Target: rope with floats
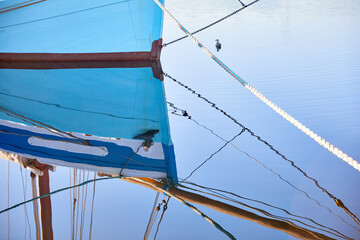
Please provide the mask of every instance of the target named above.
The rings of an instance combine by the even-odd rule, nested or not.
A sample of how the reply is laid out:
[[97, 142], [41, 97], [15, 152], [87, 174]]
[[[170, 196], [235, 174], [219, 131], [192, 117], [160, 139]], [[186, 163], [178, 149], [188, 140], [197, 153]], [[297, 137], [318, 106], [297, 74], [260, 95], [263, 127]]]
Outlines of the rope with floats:
[[158, 0], [154, 0], [157, 5], [178, 25], [180, 29], [186, 33], [188, 37], [189, 37], [208, 55], [226, 71], [239, 82], [257, 97], [261, 100], [280, 115], [307, 135], [311, 137], [315, 141], [335, 155], [339, 158], [343, 160], [356, 169], [360, 172], [360, 164], [355, 160], [351, 157], [344, 153], [340, 150], [312, 131], [294, 118], [272, 102], [263, 95], [252, 86], [240, 77], [227, 66], [219, 59], [215, 56], [202, 44], [184, 27], [175, 19], [172, 15]]

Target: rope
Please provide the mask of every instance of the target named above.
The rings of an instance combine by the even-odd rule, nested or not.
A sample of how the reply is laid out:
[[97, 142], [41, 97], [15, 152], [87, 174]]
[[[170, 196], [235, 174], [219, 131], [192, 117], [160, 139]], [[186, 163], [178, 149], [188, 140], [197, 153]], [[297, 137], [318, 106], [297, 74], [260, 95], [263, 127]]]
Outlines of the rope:
[[[78, 231], [78, 227], [79, 211], [79, 204], [81, 200], [81, 198], [84, 196], [80, 195], [80, 188], [77, 188], [77, 194], [76, 209], [76, 213], [75, 230], [75, 240], [77, 239], [78, 233], [77, 235]], [[81, 171], [83, 170], [80, 170], [78, 175], [79, 181], [80, 183], [81, 181]], [[84, 182], [84, 179], [83, 180]]]
[[[24, 206], [25, 224], [25, 240], [27, 239], [27, 228], [29, 228], [29, 234], [30, 240], [31, 240], [31, 232], [30, 221], [29, 219], [27, 209], [25, 204]], [[27, 184], [27, 180], [25, 185], [24, 180], [23, 173], [21, 165], [19, 165], [21, 177], [22, 180], [23, 192], [24, 201], [26, 201]], [[25, 174], [25, 179], [27, 179], [26, 176], [26, 171]]]
[[135, 180], [146, 184], [151, 186], [155, 189], [156, 189], [165, 193], [169, 196], [168, 201], [170, 197], [172, 197], [180, 202], [184, 204], [190, 208], [201, 216], [214, 226], [219, 230], [228, 236], [230, 239], [235, 240], [237, 239], [232, 235], [232, 234], [227, 231], [216, 222], [189, 203], [178, 197], [172, 194], [165, 190], [160, 188], [153, 184], [143, 180], [139, 178], [134, 178], [130, 177], [130, 179], [135, 179]]
[[223, 228], [216, 222], [212, 219], [206, 215], [204, 214], [195, 207], [189, 203], [179, 198], [178, 200], [186, 205], [205, 219], [219, 230], [228, 236], [230, 239], [235, 240], [237, 239], [230, 233]]
[[137, 148], [136, 153], [135, 151], [124, 165], [120, 171], [119, 175], [122, 176], [122, 173], [125, 168], [132, 159], [138, 152], [143, 145], [144, 147], [144, 143], [142, 144]]
[[[8, 161], [8, 181], [7, 179], [8, 186], [7, 193], [8, 191], [7, 207], [8, 209], [10, 205], [10, 161]], [[8, 227], [8, 240], [10, 240], [10, 212], [7, 213]]]
[[152, 210], [150, 216], [146, 230], [144, 236], [144, 240], [147, 240], [149, 234], [151, 230], [152, 225], [154, 217], [154, 213], [156, 208], [157, 203], [160, 193], [158, 192], [157, 191], [156, 195]]
[[162, 221], [164, 214], [167, 209], [168, 203], [170, 199], [170, 197], [168, 197], [166, 201], [164, 199], [163, 202], [164, 203], [166, 204], [163, 206], [163, 210], [157, 226], [157, 228], [154, 236], [154, 240], [155, 240], [159, 230], [160, 224]]
[[[94, 207], [95, 191], [96, 182], [94, 181], [93, 188], [92, 204], [91, 211], [91, 218], [90, 225], [89, 236], [89, 240], [91, 240], [92, 233], [93, 219], [93, 211]], [[94, 180], [96, 179], [96, 172], [94, 172]]]
[[28, 203], [45, 197], [50, 196], [63, 191], [76, 188], [87, 184], [93, 182], [112, 179], [118, 178], [119, 179], [123, 178], [120, 176], [114, 176], [116, 177], [99, 178], [86, 181], [75, 185], [59, 189], [43, 195], [30, 199], [14, 205], [5, 209], [1, 210], [0, 213], [1, 214], [5, 212], [7, 212], [13, 209], [21, 206]]
[[[86, 211], [87, 192], [87, 189], [88, 185], [85, 185], [85, 196], [84, 193], [84, 188], [83, 186], [82, 192], [83, 196], [82, 203], [81, 218], [80, 235], [80, 240], [82, 240], [84, 227]], [[89, 180], [89, 171], [87, 171], [87, 176], [86, 180]], [[83, 179], [84, 179], [84, 175], [83, 175]], [[85, 170], [84, 173], [82, 173], [85, 174]]]
[[[70, 239], [73, 239], [73, 232], [72, 234], [73, 227], [72, 214], [73, 216], [72, 207], [72, 191], [69, 191], [69, 198], [70, 214]], [[71, 169], [71, 168], [69, 168], [69, 185], [73, 184], [72, 183], [72, 181], [71, 174], [72, 176]]]
[[[216, 24], [221, 22], [226, 19], [236, 14], [246, 8], [250, 6], [259, 1], [260, 0], [256, 0], [252, 2], [247, 5], [243, 4], [240, 0], [238, 0], [243, 6], [243, 7], [233, 12], [218, 20], [204, 27], [199, 29], [191, 34], [192, 35], [196, 34]], [[188, 35], [186, 35], [184, 36], [179, 38], [168, 43], [163, 44], [163, 47], [165, 47], [171, 44], [179, 41], [184, 39], [188, 37]]]
[[[76, 205], [77, 197], [76, 190], [75, 188], [73, 189], [73, 193], [72, 210], [72, 235], [71, 239], [74, 240], [75, 238], [75, 217]], [[74, 181], [73, 186], [75, 186], [77, 183], [77, 169], [74, 169], [73, 172], [74, 177]]]
[[327, 149], [332, 153], [352, 166], [360, 172], [360, 164], [352, 158], [347, 155], [337, 148], [332, 145], [324, 139], [319, 136], [303, 125], [273, 103], [240, 77], [215, 56], [204, 46], [174, 18], [171, 14], [158, 0], [154, 0], [161, 9], [168, 14], [168, 15], [179, 27], [183, 31], [207, 54], [226, 71], [251, 92], [275, 111], [291, 123], [313, 139], [322, 146]]
[[242, 6], [246, 7], [246, 6], [242, 1], [238, 0], [238, 2], [242, 4]]

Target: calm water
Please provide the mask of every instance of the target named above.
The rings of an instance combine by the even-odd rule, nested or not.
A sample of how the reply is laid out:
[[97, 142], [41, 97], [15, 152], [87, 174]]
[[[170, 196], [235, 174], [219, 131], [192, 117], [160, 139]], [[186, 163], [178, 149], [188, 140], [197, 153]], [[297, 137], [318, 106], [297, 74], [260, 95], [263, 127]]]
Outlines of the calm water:
[[[290, 1], [280, 0], [268, 1], [262, 0], [242, 12], [195, 36], [239, 75], [270, 99], [308, 127], [355, 159], [360, 159], [360, 31], [360, 2], [353, 0], [344, 2], [332, 0], [317, 2], [308, 0]], [[269, 143], [345, 204], [355, 215], [360, 216], [360, 173], [327, 151], [275, 113], [221, 69], [188, 38], [163, 48], [161, 61], [164, 72], [201, 94]], [[243, 197], [260, 201], [285, 209], [294, 214], [310, 218], [355, 239], [360, 239], [360, 232], [347, 224], [357, 226], [333, 201], [310, 180], [246, 131], [232, 142], [240, 151], [229, 145], [216, 154], [188, 180], [206, 186], [233, 192]], [[224, 141], [215, 136], [209, 129], [226, 140], [230, 140], [242, 130], [239, 126], [201, 99], [170, 79], [165, 78], [166, 98], [177, 107], [187, 111], [194, 121], [171, 113], [173, 109], [168, 105], [172, 139], [174, 144], [179, 178], [184, 178], [201, 163], [224, 145]], [[143, 187], [117, 180], [97, 183], [94, 210], [93, 239], [142, 239], [145, 231], [156, 193]], [[187, 207], [172, 199], [162, 221], [157, 239], [226, 239], [225, 235]], [[238, 1], [191, 0], [175, 1], [168, 0], [167, 7], [189, 30], [193, 31], [241, 7]], [[238, 239], [294, 239], [285, 233], [267, 228], [255, 223], [230, 216], [199, 206], [200, 210], [212, 218]], [[56, 239], [70, 239], [70, 192], [63, 192], [52, 196], [54, 234]], [[18, 165], [10, 163], [10, 205], [23, 201], [23, 188]], [[25, 229], [24, 207], [10, 211], [11, 239], [23, 239], [30, 231]], [[58, 167], [56, 173], [51, 175], [51, 190], [69, 186], [69, 169]], [[7, 206], [8, 162], [0, 161], [0, 191], [4, 194], [0, 202], [1, 210]], [[165, 16], [163, 36], [165, 42], [171, 41], [184, 34]], [[83, 237], [88, 238], [89, 234], [92, 188], [92, 183], [87, 188], [88, 196]], [[240, 200], [245, 203], [277, 215], [289, 217], [285, 212], [248, 200]], [[0, 239], [7, 239], [8, 221], [7, 214], [0, 216]], [[293, 185], [318, 201], [321, 206], [262, 166], [259, 161]], [[27, 197], [31, 197], [29, 172], [26, 172]], [[221, 51], [215, 52], [215, 39], [219, 39], [223, 46]], [[32, 221], [32, 205], [27, 205], [27, 211]], [[34, 224], [31, 220], [31, 235], [35, 239]], [[153, 238], [158, 220], [149, 239]], [[244, 152], [256, 159], [249, 158]], [[249, 211], [254, 210], [239, 206]]]

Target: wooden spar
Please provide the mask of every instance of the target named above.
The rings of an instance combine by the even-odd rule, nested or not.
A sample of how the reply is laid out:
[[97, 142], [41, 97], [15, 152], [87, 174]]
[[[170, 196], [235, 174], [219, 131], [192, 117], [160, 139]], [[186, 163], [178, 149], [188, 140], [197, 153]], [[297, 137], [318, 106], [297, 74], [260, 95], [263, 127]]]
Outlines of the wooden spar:
[[[327, 236], [320, 233], [316, 232], [285, 222], [260, 216], [251, 212], [241, 209], [231, 205], [208, 198], [200, 195], [182, 190], [171, 186], [167, 188], [166, 192], [177, 197], [186, 201], [208, 207], [220, 212], [257, 223], [263, 226], [281, 231], [300, 239], [312, 240], [316, 239], [320, 239], [329, 240], [333, 238]], [[123, 180], [140, 185], [144, 186], [159, 192], [161, 193], [165, 192], [161, 189], [165, 189], [165, 185], [152, 179], [144, 178], [124, 178]]]

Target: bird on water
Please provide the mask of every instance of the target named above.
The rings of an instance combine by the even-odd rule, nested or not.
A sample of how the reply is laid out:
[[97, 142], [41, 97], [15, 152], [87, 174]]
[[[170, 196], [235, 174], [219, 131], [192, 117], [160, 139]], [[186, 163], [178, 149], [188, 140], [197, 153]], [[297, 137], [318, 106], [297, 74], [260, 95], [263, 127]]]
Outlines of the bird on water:
[[218, 52], [221, 48], [221, 42], [220, 44], [219, 39], [214, 40], [216, 41], [216, 45], [215, 46]]

